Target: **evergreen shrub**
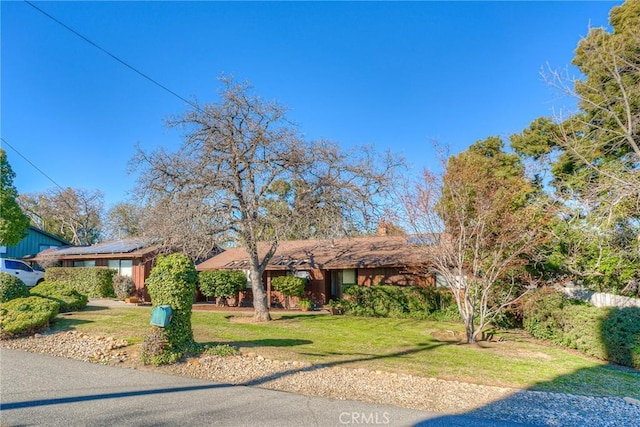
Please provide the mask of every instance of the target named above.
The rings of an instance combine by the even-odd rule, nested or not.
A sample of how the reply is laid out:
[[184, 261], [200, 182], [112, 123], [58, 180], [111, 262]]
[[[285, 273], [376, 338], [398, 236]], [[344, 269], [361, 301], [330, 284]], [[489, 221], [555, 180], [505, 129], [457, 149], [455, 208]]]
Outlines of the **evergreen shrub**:
[[306, 279], [300, 277], [288, 276], [278, 276], [271, 279], [271, 285], [273, 289], [277, 291], [282, 293], [285, 297], [285, 308], [289, 308], [289, 297], [302, 297], [304, 294], [304, 290], [306, 282]]
[[631, 307], [619, 308], [615, 307], [607, 309], [607, 314], [601, 325], [602, 336], [607, 352], [607, 358], [610, 362], [626, 366], [631, 366], [640, 370], [640, 307]]
[[640, 308], [618, 308], [612, 307], [598, 308], [588, 303], [569, 299], [560, 292], [544, 289], [535, 292], [526, 298], [523, 304], [523, 327], [535, 338], [547, 340], [559, 345], [578, 350], [587, 355], [621, 365], [640, 368]]
[[193, 262], [183, 254], [173, 254], [166, 256], [159, 256], [156, 264], [146, 282], [147, 288], [152, 301], [152, 306], [169, 305], [173, 311], [172, 320], [166, 328], [152, 327], [151, 333], [146, 336], [143, 344], [142, 359], [144, 363], [157, 365], [173, 363], [181, 358], [184, 354], [195, 350], [191, 321], [191, 314], [198, 276]]
[[452, 295], [447, 291], [431, 287], [409, 286], [378, 285], [369, 287], [365, 286], [351, 286], [344, 291], [345, 299], [342, 303], [346, 314], [361, 316], [412, 318], [433, 318], [438, 316], [441, 312], [448, 311], [453, 304]]
[[198, 286], [203, 295], [208, 297], [221, 298], [226, 305], [226, 298], [233, 297], [246, 288], [247, 280], [245, 273], [241, 271], [227, 270], [222, 270], [218, 271], [203, 271], [198, 274]]
[[5, 338], [34, 333], [41, 331], [47, 328], [51, 320], [58, 314], [59, 304], [52, 300], [35, 296], [23, 298], [17, 298], [4, 303], [0, 304], [0, 338]]
[[59, 303], [59, 313], [82, 310], [86, 307], [88, 300], [87, 296], [82, 294], [70, 285], [65, 283], [50, 282], [45, 281], [29, 290], [31, 295], [49, 299]]
[[86, 295], [90, 298], [110, 298], [115, 297], [113, 286], [113, 277], [117, 272], [112, 269], [96, 267], [51, 267], [45, 270], [45, 281], [58, 282], [63, 282], [68, 284], [82, 294]]
[[0, 303], [4, 303], [13, 299], [20, 298], [29, 297], [29, 288], [17, 277], [15, 275], [4, 272], [0, 272]]

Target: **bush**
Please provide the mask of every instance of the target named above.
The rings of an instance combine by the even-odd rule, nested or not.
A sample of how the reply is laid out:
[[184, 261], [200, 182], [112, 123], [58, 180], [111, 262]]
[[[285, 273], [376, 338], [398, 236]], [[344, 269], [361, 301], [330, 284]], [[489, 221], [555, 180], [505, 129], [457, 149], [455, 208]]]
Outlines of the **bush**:
[[121, 300], [125, 299], [131, 295], [135, 289], [135, 285], [131, 277], [115, 274], [112, 279], [112, 283], [113, 291], [117, 299]]
[[25, 298], [19, 298], [0, 304], [0, 338], [12, 337], [17, 335], [30, 334], [40, 331], [47, 328], [50, 322], [58, 313], [59, 307], [58, 303], [49, 299], [33, 296]]
[[246, 288], [247, 280], [245, 273], [241, 271], [224, 270], [218, 271], [203, 271], [198, 274], [199, 287], [202, 294], [208, 297], [223, 298], [223, 304], [226, 304], [226, 298], [233, 297]]
[[624, 308], [611, 308], [607, 309], [607, 315], [601, 324], [602, 336], [607, 352], [607, 358], [610, 362], [622, 365], [635, 367], [636, 369], [640, 369], [640, 308], [636, 307], [628, 307]]
[[271, 284], [274, 290], [282, 293], [285, 297], [285, 308], [289, 309], [289, 297], [302, 297], [304, 294], [304, 290], [306, 282], [306, 279], [298, 277], [290, 276], [278, 276], [271, 279]]
[[170, 305], [173, 311], [172, 320], [166, 328], [152, 327], [152, 332], [146, 337], [143, 345], [142, 358], [143, 362], [156, 365], [172, 363], [180, 359], [182, 355], [193, 350], [196, 346], [193, 340], [193, 334], [191, 326], [191, 310], [198, 276], [192, 261], [182, 254], [174, 254], [166, 256], [160, 256], [146, 283], [153, 307], [164, 305]]
[[452, 296], [449, 292], [429, 287], [410, 286], [406, 287], [383, 285], [369, 287], [363, 286], [350, 286], [344, 291], [345, 299], [342, 304], [346, 313], [359, 316], [365, 316], [411, 318], [432, 318], [452, 306], [453, 302]]
[[239, 350], [235, 347], [227, 344], [218, 344], [214, 346], [205, 346], [203, 353], [207, 355], [214, 356], [222, 357], [233, 356], [241, 354]]
[[29, 288], [18, 278], [15, 275], [3, 272], [0, 272], [0, 303], [4, 303], [13, 299], [20, 298], [29, 297]]
[[45, 281], [58, 282], [63, 282], [70, 285], [79, 292], [91, 298], [115, 297], [113, 286], [113, 277], [117, 272], [111, 269], [95, 267], [50, 267], [45, 272]]
[[590, 304], [569, 299], [559, 292], [546, 290], [540, 290], [528, 297], [523, 304], [523, 327], [535, 338], [548, 340], [556, 344], [579, 350], [585, 354], [625, 366], [640, 368], [640, 308], [597, 308]]
[[571, 302], [562, 294], [556, 291], [546, 289], [542, 289], [531, 294], [524, 299], [522, 307], [523, 311], [523, 328], [536, 338], [554, 341], [559, 333], [563, 307]]
[[81, 310], [86, 307], [88, 300], [87, 296], [80, 293], [70, 285], [63, 283], [49, 282], [45, 281], [31, 289], [31, 295], [49, 299], [59, 303], [59, 312], [65, 312]]

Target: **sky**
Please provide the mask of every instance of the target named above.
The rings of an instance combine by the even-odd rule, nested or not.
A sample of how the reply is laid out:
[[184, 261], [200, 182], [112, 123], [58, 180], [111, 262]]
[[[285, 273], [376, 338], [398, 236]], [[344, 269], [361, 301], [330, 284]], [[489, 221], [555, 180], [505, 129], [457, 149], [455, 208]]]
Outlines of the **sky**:
[[14, 184], [20, 194], [42, 192], [58, 186], [103, 191], [106, 207], [129, 200], [138, 175], [127, 170], [137, 144], [146, 152], [162, 147], [171, 152], [180, 148], [182, 133], [165, 127], [165, 119], [184, 113], [190, 107], [182, 100], [114, 59], [113, 55], [181, 97], [206, 102], [219, 102], [220, 75], [231, 75], [241, 81], [249, 81], [261, 97], [277, 101], [288, 108], [288, 116], [308, 140], [329, 139], [346, 149], [369, 144], [381, 152], [389, 150], [408, 159], [411, 173], [439, 167], [434, 140], [458, 154], [477, 141], [496, 135], [508, 142], [509, 135], [520, 132], [533, 120], [576, 105], [544, 82], [539, 72], [545, 68], [564, 69], [569, 66], [578, 42], [593, 27], [607, 27], [609, 10], [622, 1], [510, 2], [363, 2], [223, 2], [209, 1], [187, 2], [36, 2], [32, 3], [100, 47], [93, 45], [21, 0], [0, 2], [0, 132], [10, 165], [16, 174]]

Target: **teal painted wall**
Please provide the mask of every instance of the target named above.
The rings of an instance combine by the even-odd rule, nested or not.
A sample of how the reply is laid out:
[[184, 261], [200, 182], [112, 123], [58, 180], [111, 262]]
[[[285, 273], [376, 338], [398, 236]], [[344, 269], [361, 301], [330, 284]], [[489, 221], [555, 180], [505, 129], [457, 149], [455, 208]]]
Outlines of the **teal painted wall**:
[[47, 248], [53, 246], [64, 246], [69, 245], [69, 242], [42, 232], [38, 228], [29, 227], [27, 236], [14, 246], [6, 248], [6, 253], [0, 253], [0, 256], [4, 258], [21, 258], [28, 255], [34, 255]]

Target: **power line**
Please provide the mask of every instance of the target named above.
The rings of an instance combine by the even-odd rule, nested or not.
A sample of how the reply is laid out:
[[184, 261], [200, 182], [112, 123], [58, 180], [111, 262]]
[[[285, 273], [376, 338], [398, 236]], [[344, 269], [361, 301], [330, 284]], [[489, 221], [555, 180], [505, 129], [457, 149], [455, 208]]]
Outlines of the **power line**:
[[64, 191], [64, 188], [61, 186], [32, 162], [25, 156], [9, 143], [2, 137], [0, 137], [1, 141], [8, 146], [21, 157], [39, 172], [56, 186], [62, 190]]
[[[85, 36], [34, 4], [28, 0], [24, 0], [24, 2], [42, 14], [94, 47], [101, 51], [110, 57], [136, 73], [145, 79], [177, 98], [181, 100], [195, 109], [200, 112], [204, 112], [199, 107], [159, 82], [118, 57]], [[5, 140], [4, 138], [0, 137], [1, 141], [2, 141], [39, 172], [56, 186], [62, 190], [65, 189], [61, 186], [14, 147]]]
[[175, 92], [139, 70], [97, 44], [82, 34], [67, 25], [48, 13], [27, 0], [24, 0], [24, 2], [61, 26], [74, 34], [123, 65], [157, 86], [191, 106], [198, 111], [203, 112], [199, 107]]

